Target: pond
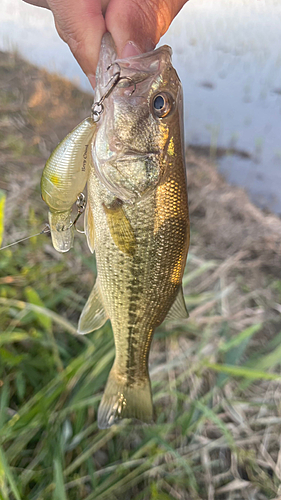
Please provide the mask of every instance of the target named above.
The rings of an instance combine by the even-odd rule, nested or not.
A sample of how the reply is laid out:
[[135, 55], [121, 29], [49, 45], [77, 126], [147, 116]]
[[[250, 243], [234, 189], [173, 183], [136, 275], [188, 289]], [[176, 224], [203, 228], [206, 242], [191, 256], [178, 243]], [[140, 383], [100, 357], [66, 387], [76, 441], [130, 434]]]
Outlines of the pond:
[[[160, 42], [171, 45], [174, 52], [173, 61], [183, 83], [185, 102], [185, 134], [187, 144], [210, 152], [212, 158], [217, 158], [218, 168], [231, 183], [245, 187], [259, 206], [281, 214], [281, 32], [280, 28], [281, 0], [189, 0]], [[61, 41], [56, 33], [51, 12], [25, 4], [20, 0], [1, 0], [0, 11], [0, 50], [16, 50], [28, 60], [40, 66], [69, 78], [85, 90], [91, 90], [88, 82], [65, 44]]]

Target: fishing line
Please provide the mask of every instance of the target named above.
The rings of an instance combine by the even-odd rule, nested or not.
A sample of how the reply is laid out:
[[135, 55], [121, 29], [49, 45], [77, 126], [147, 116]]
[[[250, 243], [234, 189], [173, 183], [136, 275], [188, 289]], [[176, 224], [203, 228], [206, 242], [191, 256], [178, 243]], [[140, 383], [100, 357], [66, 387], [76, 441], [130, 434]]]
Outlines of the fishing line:
[[47, 224], [46, 224], [42, 231], [38, 233], [26, 237], [18, 240], [5, 246], [0, 248], [0, 251], [8, 248], [15, 245], [27, 240], [31, 239], [32, 238], [43, 234], [47, 234], [50, 233], [50, 226]]
[[[71, 222], [69, 226], [65, 228], [62, 229], [62, 231], [68, 230], [72, 227], [74, 227], [77, 232], [81, 234], [85, 234], [85, 231], [83, 231], [79, 230], [76, 226], [76, 224], [78, 220], [84, 212], [86, 207], [86, 198], [84, 194], [83, 193], [79, 193], [75, 204], [77, 208], [78, 212], [73, 222]], [[43, 234], [47, 234], [51, 232], [50, 226], [46, 222], [45, 226], [42, 231], [27, 237], [21, 239], [0, 248], [0, 251], [8, 248], [15, 245], [32, 238]]]

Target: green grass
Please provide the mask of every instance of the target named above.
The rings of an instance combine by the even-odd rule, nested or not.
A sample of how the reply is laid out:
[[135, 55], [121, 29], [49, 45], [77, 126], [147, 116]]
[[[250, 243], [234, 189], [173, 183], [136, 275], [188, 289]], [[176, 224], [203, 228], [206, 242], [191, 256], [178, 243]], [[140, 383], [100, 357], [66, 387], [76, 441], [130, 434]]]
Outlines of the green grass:
[[5, 204], [6, 196], [4, 192], [5, 191], [0, 190], [0, 247], [1, 245], [3, 236], [4, 228], [4, 222]]
[[[198, 500], [250, 500], [274, 500], [280, 495], [280, 394], [281, 336], [278, 309], [281, 295], [280, 276], [266, 275], [267, 289], [259, 288], [248, 277], [251, 264], [263, 283], [266, 277], [259, 268], [259, 255], [247, 258], [237, 251], [219, 259], [208, 256], [209, 249], [200, 240], [204, 215], [196, 207], [201, 195], [196, 194], [195, 209], [191, 197], [192, 243], [183, 283], [190, 318], [186, 322], [165, 322], [155, 334], [150, 357], [150, 367], [156, 424], [149, 426], [126, 421], [103, 432], [96, 427], [97, 410], [114, 357], [114, 343], [109, 321], [102, 329], [85, 336], [76, 335], [77, 320], [94, 282], [96, 270], [94, 258], [87, 249], [84, 236], [76, 236], [74, 249], [66, 255], [59, 255], [52, 248], [49, 236], [42, 235], [0, 252], [0, 500], [120, 500]], [[3, 64], [7, 78], [7, 94], [0, 96], [3, 110], [0, 121], [6, 131], [0, 134], [0, 149], [3, 155], [4, 166], [0, 179], [0, 187], [7, 192], [5, 215], [5, 244], [40, 231], [48, 213], [39, 193], [42, 154], [34, 138], [38, 136], [42, 152], [52, 148], [59, 132], [69, 127], [69, 113], [78, 110], [89, 98], [55, 78], [38, 72], [21, 61], [16, 64], [8, 55]], [[28, 100], [37, 79], [43, 78], [49, 100], [29, 111], [21, 104], [21, 92], [11, 87], [18, 80], [25, 81]], [[68, 113], [60, 121], [51, 117], [53, 85]], [[196, 169], [202, 173], [201, 183], [208, 172], [201, 163]], [[12, 114], [16, 112], [17, 134], [13, 129]], [[82, 118], [76, 113], [73, 126]], [[22, 124], [18, 120], [19, 108], [23, 117]], [[0, 234], [4, 228], [0, 215]], [[241, 231], [241, 217], [237, 223]]]
[[[4, 250], [1, 255], [0, 301], [1, 321], [0, 350], [0, 379], [1, 389], [0, 412], [0, 489], [3, 499], [82, 499], [133, 498], [177, 498], [180, 492], [195, 498], [207, 498], [207, 489], [203, 479], [205, 473], [201, 453], [212, 453], [217, 449], [227, 449], [239, 457], [240, 451], [230, 426], [221, 415], [223, 403], [218, 396], [226, 386], [235, 383], [231, 405], [241, 402], [243, 384], [247, 383], [248, 388], [257, 381], [280, 381], [279, 374], [265, 371], [270, 363], [271, 368], [279, 364], [280, 343], [259, 357], [259, 366], [251, 367], [251, 356], [244, 358], [249, 343], [263, 327], [261, 323], [248, 327], [235, 336], [231, 334], [232, 326], [226, 322], [212, 327], [212, 318], [219, 309], [223, 295], [231, 296], [232, 290], [212, 290], [185, 296], [191, 315], [191, 320], [185, 323], [165, 324], [157, 331], [152, 353], [151, 373], [155, 408], [155, 425], [147, 426], [126, 421], [105, 431], [98, 430], [96, 420], [98, 405], [114, 356], [113, 338], [109, 322], [100, 330], [87, 336], [77, 336], [76, 331], [77, 318], [84, 302], [74, 291], [79, 277], [70, 270], [69, 260], [80, 258], [81, 242], [77, 242], [74, 252], [60, 260], [44, 255], [44, 246], [50, 243], [47, 236], [42, 235], [33, 242], [27, 242], [11, 250]], [[185, 281], [191, 291], [194, 280], [203, 280], [206, 273], [215, 272], [218, 262], [199, 262], [191, 253], [187, 267]], [[206, 307], [208, 322], [202, 329], [193, 318], [202, 305]], [[215, 437], [204, 447], [197, 438], [203, 436], [209, 425], [214, 429]], [[274, 477], [262, 489], [273, 499], [277, 488]], [[219, 457], [212, 457], [209, 466], [214, 475], [224, 465]], [[254, 470], [255, 458], [248, 456], [247, 462], [258, 482], [258, 475]], [[247, 406], [255, 408], [255, 404], [249, 401]]]

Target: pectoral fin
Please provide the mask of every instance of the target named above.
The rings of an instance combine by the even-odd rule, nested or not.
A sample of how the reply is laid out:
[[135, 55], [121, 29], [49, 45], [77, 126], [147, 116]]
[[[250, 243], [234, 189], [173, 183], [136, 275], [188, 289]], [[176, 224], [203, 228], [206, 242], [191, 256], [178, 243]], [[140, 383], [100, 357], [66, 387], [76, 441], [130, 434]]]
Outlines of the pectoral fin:
[[78, 325], [78, 330], [77, 330], [79, 334], [86, 334], [98, 329], [102, 327], [108, 318], [108, 316], [104, 308], [98, 280], [97, 280], [93, 289], [91, 293], [81, 314]]
[[174, 302], [171, 307], [165, 319], [167, 320], [176, 319], [187, 319], [189, 316], [184, 299], [182, 285], [180, 285]]
[[131, 225], [125, 213], [123, 208], [123, 204], [120, 200], [116, 199], [114, 203], [109, 208], [103, 205], [106, 216], [109, 229], [113, 240], [116, 246], [124, 253], [129, 255], [133, 255], [135, 251], [136, 243], [136, 239]]
[[84, 225], [88, 246], [91, 252], [94, 253], [94, 249], [95, 231], [94, 221], [92, 211], [90, 206], [88, 202], [85, 213]]

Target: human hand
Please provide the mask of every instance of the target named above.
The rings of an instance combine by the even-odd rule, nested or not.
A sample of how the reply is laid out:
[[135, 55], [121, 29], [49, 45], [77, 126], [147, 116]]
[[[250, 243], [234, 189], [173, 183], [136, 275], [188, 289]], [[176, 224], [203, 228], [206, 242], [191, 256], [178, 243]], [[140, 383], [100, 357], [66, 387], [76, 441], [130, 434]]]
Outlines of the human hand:
[[161, 37], [167, 30], [174, 18], [188, 0], [23, 0], [29, 3], [52, 10], [57, 30], [60, 36], [68, 45], [81, 67], [88, 77], [92, 86], [95, 87], [95, 73], [98, 60], [102, 36], [107, 30], [111, 33], [115, 43], [119, 57], [127, 57], [139, 54], [153, 49]]

